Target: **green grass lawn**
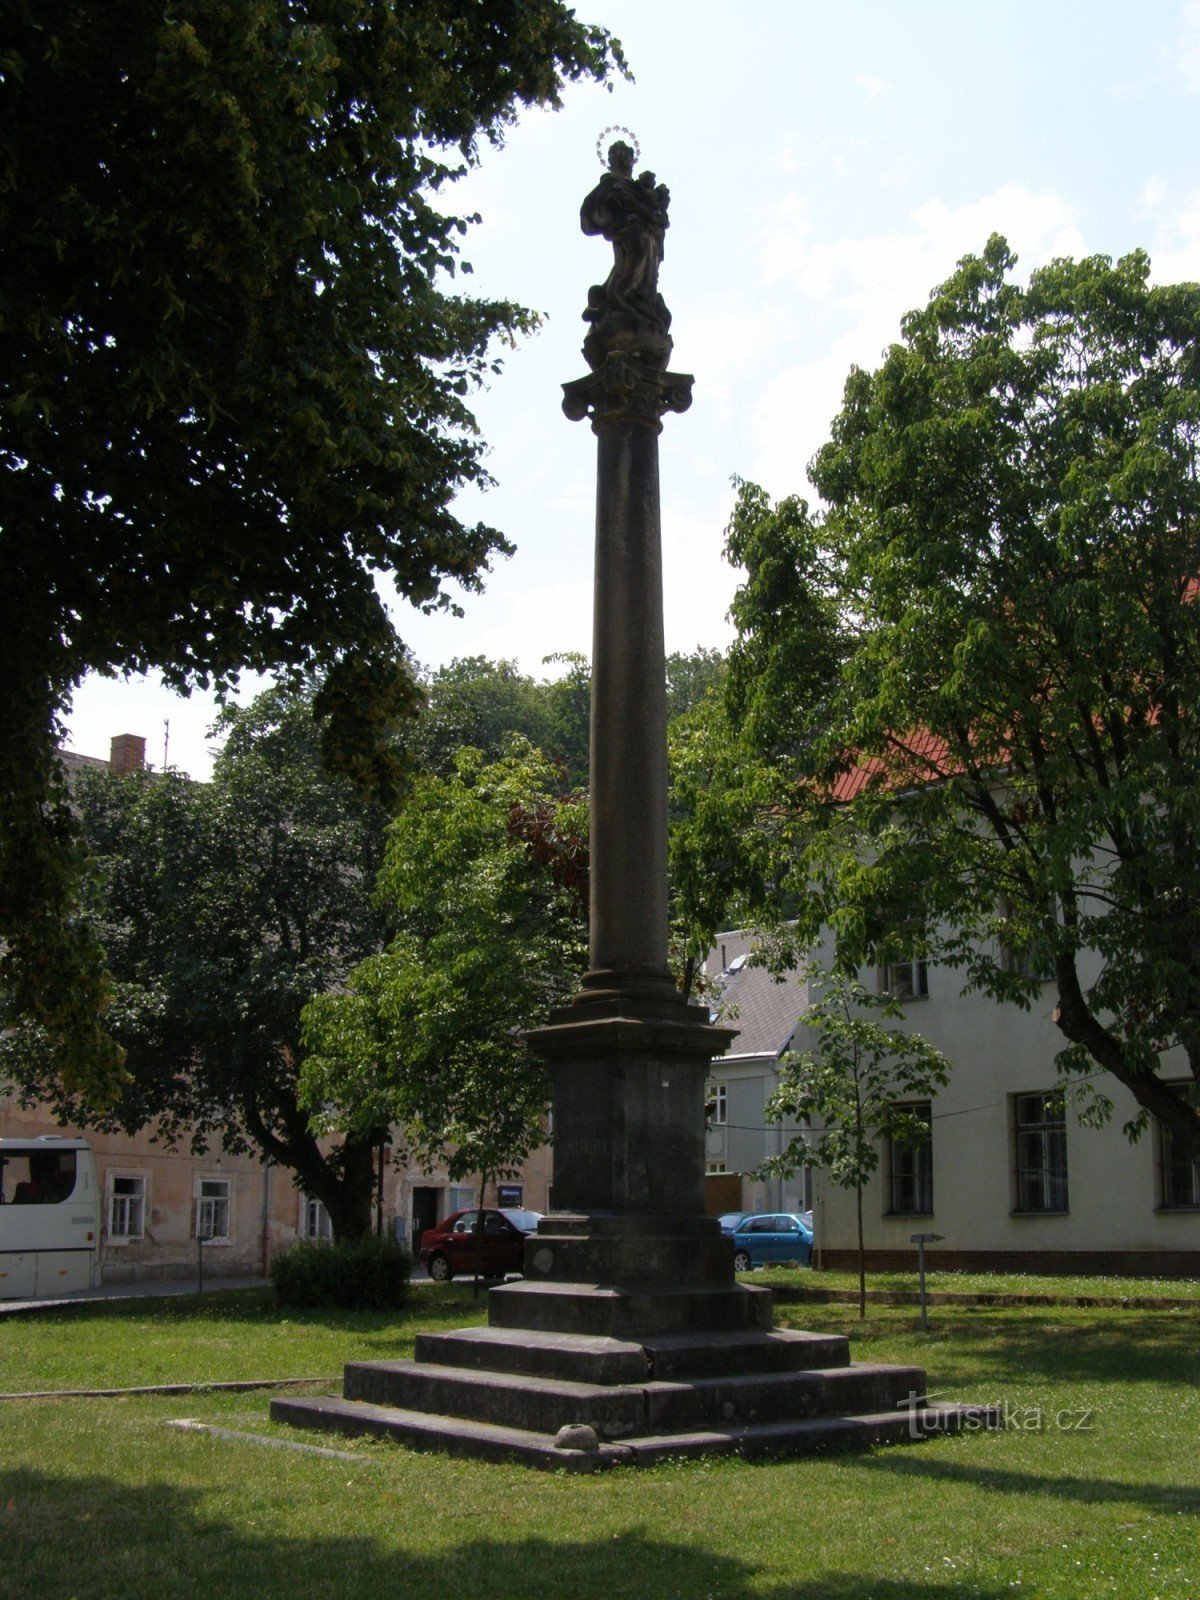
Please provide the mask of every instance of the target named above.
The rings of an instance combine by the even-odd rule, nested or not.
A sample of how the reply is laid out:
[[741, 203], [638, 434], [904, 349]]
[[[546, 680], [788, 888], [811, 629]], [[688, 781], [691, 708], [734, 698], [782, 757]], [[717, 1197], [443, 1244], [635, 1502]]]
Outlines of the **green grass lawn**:
[[[1003, 1431], [855, 1455], [783, 1463], [691, 1462], [577, 1478], [414, 1455], [393, 1446], [297, 1436], [361, 1455], [353, 1462], [170, 1429], [179, 1416], [274, 1438], [296, 1437], [267, 1421], [267, 1395], [206, 1392], [179, 1397], [4, 1402], [0, 1409], [0, 1596], [5, 1600], [148, 1600], [194, 1594], [208, 1600], [408, 1600], [588, 1600], [628, 1595], [633, 1600], [929, 1600], [952, 1595], [1059, 1600], [1194, 1600], [1200, 1592], [1200, 1320], [1196, 1312], [1033, 1308], [940, 1310], [923, 1336], [909, 1308], [875, 1308], [861, 1329], [852, 1306], [783, 1306], [781, 1324], [848, 1331], [855, 1358], [920, 1362], [936, 1391], [1006, 1405], [1010, 1426]], [[193, 1301], [128, 1303], [0, 1320], [0, 1389], [334, 1374], [349, 1356], [406, 1354], [418, 1328], [459, 1325], [478, 1317], [467, 1287], [417, 1291], [401, 1316], [277, 1315], [259, 1292]]]
[[[1171, 1278], [1132, 1278], [1120, 1276], [1060, 1276], [927, 1270], [926, 1283], [928, 1292], [1104, 1298], [1118, 1300], [1153, 1298], [1200, 1300], [1200, 1280]], [[751, 1280], [858, 1292], [857, 1271], [813, 1271], [797, 1268], [773, 1267]], [[868, 1272], [866, 1290], [917, 1292], [918, 1278], [915, 1266], [908, 1272]]]

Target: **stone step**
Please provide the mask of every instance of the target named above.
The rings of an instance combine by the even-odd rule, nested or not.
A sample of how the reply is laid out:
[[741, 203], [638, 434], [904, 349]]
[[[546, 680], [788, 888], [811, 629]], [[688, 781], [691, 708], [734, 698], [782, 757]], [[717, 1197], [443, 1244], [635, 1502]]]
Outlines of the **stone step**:
[[646, 1414], [643, 1387], [636, 1385], [597, 1385], [574, 1381], [448, 1367], [402, 1360], [391, 1362], [356, 1362], [345, 1365], [344, 1398], [410, 1411], [477, 1420], [491, 1424], [554, 1434], [567, 1423], [589, 1424], [604, 1439], [619, 1439], [644, 1429]]
[[732, 1284], [721, 1287], [664, 1284], [639, 1287], [521, 1280], [490, 1290], [488, 1305], [489, 1324], [493, 1327], [620, 1338], [646, 1338], [680, 1333], [768, 1330], [771, 1324], [771, 1292], [767, 1289]]
[[944, 1405], [729, 1428], [644, 1436], [586, 1451], [559, 1449], [550, 1434], [327, 1397], [289, 1398], [272, 1400], [271, 1418], [292, 1425], [356, 1436], [388, 1437], [416, 1449], [495, 1461], [515, 1461], [541, 1469], [590, 1473], [618, 1464], [645, 1465], [667, 1457], [737, 1454], [750, 1458], [794, 1456], [918, 1440], [938, 1435], [998, 1426], [999, 1414], [997, 1407]]
[[486, 1326], [417, 1336], [415, 1351], [416, 1361], [456, 1367], [559, 1378], [602, 1384], [667, 1381], [844, 1366], [849, 1364], [849, 1342], [844, 1336], [787, 1330], [745, 1331], [651, 1337], [642, 1340], [567, 1334]]
[[418, 1334], [414, 1352], [417, 1362], [471, 1369], [588, 1382], [595, 1384], [623, 1384], [643, 1382], [655, 1375], [651, 1358], [641, 1342], [600, 1336], [564, 1334], [481, 1326], [444, 1333]]
[[646, 1425], [638, 1433], [675, 1433], [705, 1428], [735, 1428], [909, 1408], [925, 1397], [925, 1372], [915, 1367], [858, 1364], [834, 1369], [743, 1375], [670, 1383], [652, 1383], [644, 1386]]
[[875, 1445], [916, 1442], [940, 1435], [997, 1428], [1001, 1419], [999, 1407], [944, 1404], [921, 1408], [889, 1410], [872, 1414], [835, 1416], [748, 1425], [740, 1428], [645, 1436], [626, 1441], [623, 1448], [637, 1466], [668, 1458], [733, 1454], [748, 1458], [795, 1456], [864, 1448]]
[[631, 1384], [601, 1384], [403, 1360], [347, 1363], [343, 1395], [348, 1400], [554, 1433], [567, 1424], [586, 1424], [608, 1441], [624, 1440], [634, 1435], [685, 1431], [894, 1409], [925, 1394], [925, 1374], [919, 1368], [863, 1364], [805, 1371], [753, 1373], [673, 1382], [653, 1381]]
[[652, 1375], [657, 1380], [671, 1381], [769, 1372], [809, 1370], [848, 1366], [850, 1362], [849, 1339], [844, 1335], [773, 1329], [649, 1337], [640, 1343], [652, 1362]]
[[553, 1436], [526, 1430], [330, 1397], [313, 1397], [272, 1403], [271, 1419], [294, 1426], [333, 1432], [352, 1437], [386, 1437], [416, 1450], [443, 1453], [456, 1457], [518, 1463], [547, 1470], [590, 1473], [615, 1464], [629, 1464], [632, 1456], [624, 1446], [599, 1445], [595, 1451], [582, 1452], [558, 1450]]

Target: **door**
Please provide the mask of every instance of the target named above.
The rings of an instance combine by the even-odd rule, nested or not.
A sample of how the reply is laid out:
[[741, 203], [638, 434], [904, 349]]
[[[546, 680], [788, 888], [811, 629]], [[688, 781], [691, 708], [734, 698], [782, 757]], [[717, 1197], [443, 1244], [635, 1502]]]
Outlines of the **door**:
[[411, 1247], [415, 1258], [418, 1251], [423, 1233], [437, 1225], [440, 1189], [436, 1187], [419, 1186], [412, 1189], [412, 1234]]

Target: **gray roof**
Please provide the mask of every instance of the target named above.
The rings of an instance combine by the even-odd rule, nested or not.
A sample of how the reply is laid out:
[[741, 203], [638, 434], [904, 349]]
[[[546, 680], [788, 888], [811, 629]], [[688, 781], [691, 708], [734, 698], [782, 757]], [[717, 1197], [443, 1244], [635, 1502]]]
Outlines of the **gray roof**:
[[750, 965], [748, 959], [758, 944], [754, 930], [735, 930], [720, 934], [704, 965], [711, 988], [708, 997], [731, 1027], [737, 1027], [739, 1034], [721, 1060], [729, 1061], [744, 1057], [776, 1058], [788, 1048], [799, 1021], [809, 1002], [806, 975], [802, 972], [786, 972], [781, 981], [765, 969]]

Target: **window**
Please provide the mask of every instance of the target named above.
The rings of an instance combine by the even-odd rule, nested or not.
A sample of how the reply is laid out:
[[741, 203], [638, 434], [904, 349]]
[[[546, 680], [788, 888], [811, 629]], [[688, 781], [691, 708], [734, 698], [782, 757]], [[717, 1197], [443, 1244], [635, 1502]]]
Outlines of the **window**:
[[904, 1001], [928, 996], [927, 964], [924, 960], [915, 959], [891, 963], [883, 969], [883, 991], [897, 1000]]
[[300, 1229], [301, 1237], [311, 1240], [330, 1241], [333, 1236], [331, 1218], [322, 1201], [312, 1196], [301, 1196], [301, 1206]]
[[1065, 1106], [1061, 1093], [1016, 1095], [1014, 1110], [1016, 1211], [1026, 1213], [1060, 1213], [1068, 1210]]
[[73, 1192], [77, 1175], [76, 1150], [31, 1149], [27, 1151], [11, 1151], [0, 1158], [0, 1200], [22, 1205], [46, 1205], [59, 1204], [67, 1200]]
[[727, 1124], [728, 1099], [727, 1083], [718, 1083], [710, 1086], [706, 1101], [706, 1110], [710, 1124], [714, 1126], [723, 1126]]
[[145, 1226], [146, 1178], [144, 1174], [109, 1174], [108, 1238], [114, 1241], [143, 1238]]
[[1157, 1124], [1160, 1170], [1161, 1209], [1200, 1209], [1200, 1162], [1193, 1161], [1180, 1144], [1164, 1126]]
[[231, 1234], [231, 1180], [218, 1178], [203, 1178], [199, 1180], [197, 1192], [196, 1237], [209, 1240], [227, 1240]]
[[[1002, 938], [1000, 946], [1000, 966], [1004, 972], [1028, 978], [1043, 983], [1054, 978], [1054, 951], [1047, 937], [1036, 936], [1023, 945]], [[1005, 924], [1012, 923], [1016, 917], [1015, 907], [1007, 898], [1002, 898], [999, 911]]]
[[930, 1215], [933, 1211], [931, 1107], [930, 1102], [921, 1102], [899, 1108], [924, 1123], [924, 1135], [919, 1143], [911, 1144], [895, 1139], [889, 1141], [889, 1213], [899, 1215]]
[[473, 1188], [453, 1187], [448, 1190], [448, 1201], [447, 1214], [452, 1214], [458, 1211], [474, 1207], [475, 1203], [475, 1192]]

